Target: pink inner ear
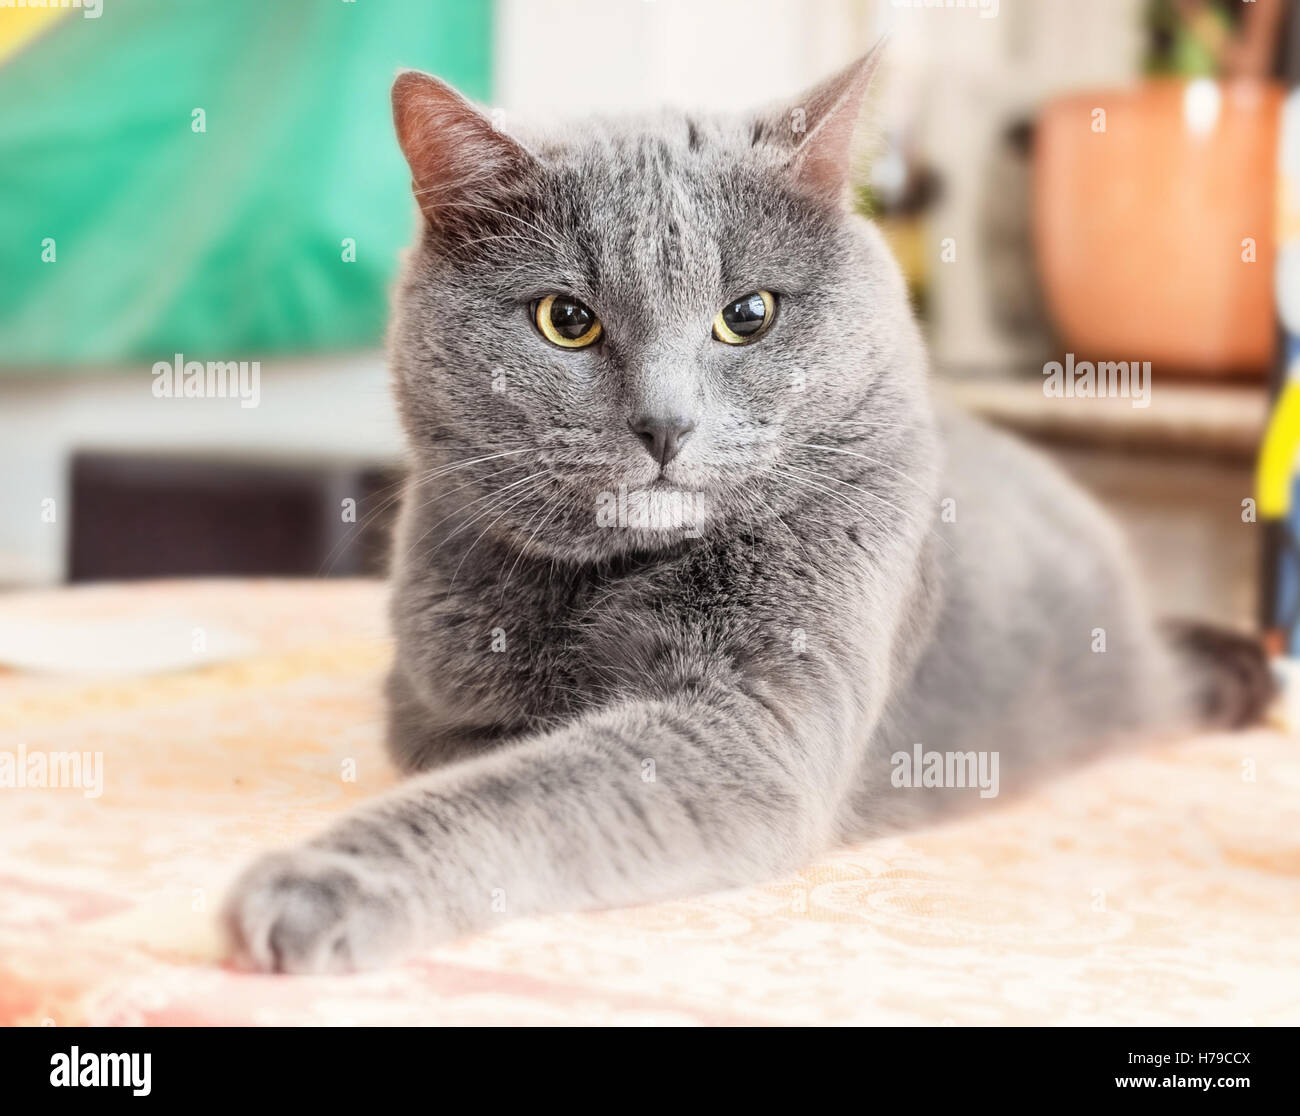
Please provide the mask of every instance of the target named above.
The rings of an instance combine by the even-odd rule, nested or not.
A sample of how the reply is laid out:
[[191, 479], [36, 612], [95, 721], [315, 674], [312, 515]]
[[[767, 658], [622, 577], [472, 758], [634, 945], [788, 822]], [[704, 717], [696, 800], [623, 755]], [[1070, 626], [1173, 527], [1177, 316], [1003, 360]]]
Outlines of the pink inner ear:
[[432, 222], [439, 207], [451, 204], [521, 169], [531, 157], [515, 141], [495, 128], [490, 120], [447, 84], [427, 74], [409, 71], [398, 76], [392, 91], [394, 121], [400, 146], [412, 172], [414, 191], [422, 210]]
[[794, 164], [796, 176], [803, 185], [816, 192], [837, 197], [848, 183], [850, 172], [850, 158], [859, 102], [854, 101], [851, 112], [841, 107], [814, 133], [807, 136], [801, 145]]
[[852, 143], [866, 91], [869, 87], [879, 54], [878, 48], [809, 92], [803, 100], [807, 119], [807, 131], [799, 145], [791, 165], [797, 180], [812, 192], [838, 200], [850, 180]]

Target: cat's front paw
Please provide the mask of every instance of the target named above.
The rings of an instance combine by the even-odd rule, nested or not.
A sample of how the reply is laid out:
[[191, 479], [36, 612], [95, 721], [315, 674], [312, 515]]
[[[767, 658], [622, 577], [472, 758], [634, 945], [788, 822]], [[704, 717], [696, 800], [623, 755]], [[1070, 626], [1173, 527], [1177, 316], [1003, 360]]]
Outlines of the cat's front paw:
[[359, 856], [309, 846], [270, 854], [253, 863], [238, 879], [224, 903], [222, 918], [235, 964], [254, 971], [302, 974], [350, 972], [384, 965], [411, 946], [410, 910], [389, 876]]

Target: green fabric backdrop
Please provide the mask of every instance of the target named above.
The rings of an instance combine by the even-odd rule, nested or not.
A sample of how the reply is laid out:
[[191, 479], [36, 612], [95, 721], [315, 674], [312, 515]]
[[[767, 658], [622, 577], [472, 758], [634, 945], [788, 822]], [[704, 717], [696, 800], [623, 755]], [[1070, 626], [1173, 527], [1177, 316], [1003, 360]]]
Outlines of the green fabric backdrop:
[[[381, 340], [387, 291], [399, 252], [416, 227], [407, 174], [392, 133], [388, 88], [399, 66], [435, 71], [478, 100], [490, 96], [492, 0], [108, 0], [101, 19], [85, 20], [75, 10], [0, 66], [0, 368], [166, 360], [178, 351], [199, 361], [371, 346]], [[41, 261], [44, 238], [55, 239], [56, 263]], [[356, 240], [356, 262], [343, 261], [343, 239]], [[192, 131], [193, 109], [206, 112], [206, 132]]]

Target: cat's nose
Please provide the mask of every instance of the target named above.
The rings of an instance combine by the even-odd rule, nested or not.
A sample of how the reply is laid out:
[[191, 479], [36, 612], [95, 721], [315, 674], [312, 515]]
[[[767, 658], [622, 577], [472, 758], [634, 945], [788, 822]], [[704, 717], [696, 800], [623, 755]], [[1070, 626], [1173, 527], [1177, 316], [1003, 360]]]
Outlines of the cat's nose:
[[693, 420], [679, 416], [659, 417], [651, 415], [643, 415], [638, 418], [629, 421], [629, 426], [649, 454], [662, 466], [666, 466], [679, 452], [682, 445], [697, 426]]

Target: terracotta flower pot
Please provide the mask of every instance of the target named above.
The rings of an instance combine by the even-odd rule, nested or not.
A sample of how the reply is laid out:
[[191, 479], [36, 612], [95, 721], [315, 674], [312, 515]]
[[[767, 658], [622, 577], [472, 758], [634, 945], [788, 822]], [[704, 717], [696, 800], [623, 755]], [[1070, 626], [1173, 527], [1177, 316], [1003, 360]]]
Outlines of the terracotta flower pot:
[[1081, 359], [1150, 360], [1156, 374], [1259, 375], [1270, 366], [1275, 340], [1273, 288], [1277, 138], [1282, 89], [1255, 82], [1204, 82], [1154, 81], [1134, 88], [1067, 96], [1049, 103], [1041, 114], [1035, 145], [1034, 221], [1037, 259], [1049, 309], [1066, 347]]

